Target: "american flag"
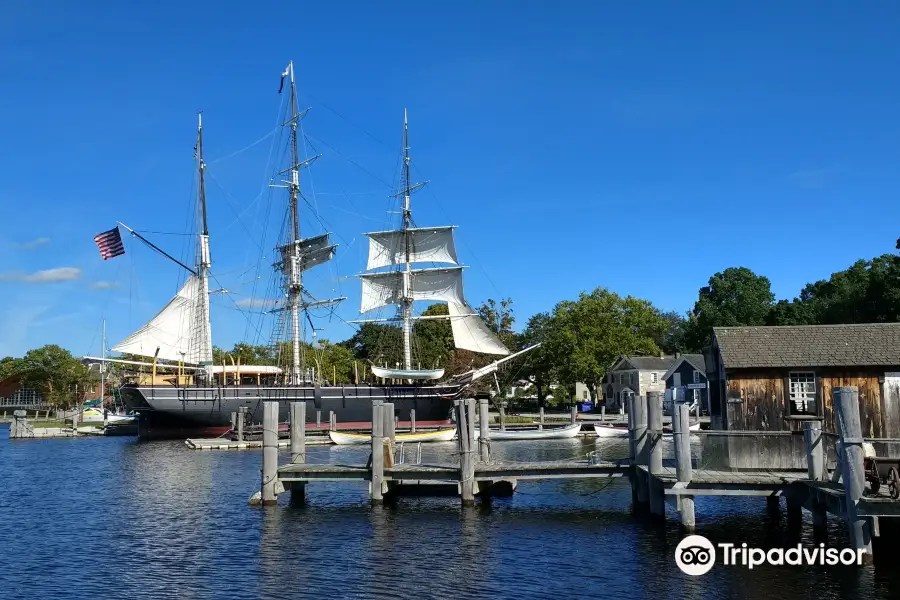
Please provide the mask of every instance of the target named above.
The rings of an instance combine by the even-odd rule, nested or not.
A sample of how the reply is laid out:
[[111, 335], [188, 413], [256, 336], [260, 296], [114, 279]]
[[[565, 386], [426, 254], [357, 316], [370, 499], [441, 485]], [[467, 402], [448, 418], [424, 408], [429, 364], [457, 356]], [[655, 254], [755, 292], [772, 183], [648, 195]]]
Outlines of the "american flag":
[[99, 234], [94, 237], [94, 240], [97, 245], [104, 260], [125, 254], [124, 246], [117, 226], [108, 231]]

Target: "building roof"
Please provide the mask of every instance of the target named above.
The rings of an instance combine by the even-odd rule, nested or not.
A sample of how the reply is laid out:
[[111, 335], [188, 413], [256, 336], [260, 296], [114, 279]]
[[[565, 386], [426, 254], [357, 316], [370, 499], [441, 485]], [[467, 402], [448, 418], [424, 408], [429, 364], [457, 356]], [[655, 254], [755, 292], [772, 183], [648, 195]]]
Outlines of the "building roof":
[[900, 323], [877, 324], [736, 327], [714, 328], [714, 333], [725, 368], [851, 366], [900, 366]]
[[683, 362], [688, 362], [693, 368], [701, 373], [705, 379], [706, 375], [706, 367], [704, 355], [700, 354], [684, 354], [676, 357], [677, 359], [674, 363], [663, 376], [664, 380], [671, 377], [682, 363]]
[[666, 371], [673, 365], [676, 360], [674, 356], [627, 356], [623, 355], [616, 361], [610, 370], [617, 370], [623, 361], [627, 361], [634, 369], [641, 370], [649, 370]]

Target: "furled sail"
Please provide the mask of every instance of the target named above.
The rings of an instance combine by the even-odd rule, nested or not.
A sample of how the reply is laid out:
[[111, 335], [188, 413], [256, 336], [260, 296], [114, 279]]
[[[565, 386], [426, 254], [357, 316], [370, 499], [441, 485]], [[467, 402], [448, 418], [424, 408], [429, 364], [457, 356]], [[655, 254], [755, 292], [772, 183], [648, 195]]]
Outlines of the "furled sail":
[[[408, 295], [415, 300], [426, 300], [452, 302], [465, 305], [462, 277], [462, 267], [419, 269], [411, 271]], [[405, 273], [400, 270], [381, 273], [369, 273], [358, 275], [362, 280], [362, 291], [361, 312], [364, 313], [387, 305], [399, 303], [403, 296], [404, 279]]]
[[367, 270], [388, 266], [404, 265], [406, 261], [406, 238], [408, 234], [410, 247], [409, 263], [428, 262], [458, 264], [453, 234], [454, 225], [442, 227], [414, 228], [404, 230], [375, 232], [366, 234], [369, 238], [369, 249]]
[[510, 352], [490, 329], [486, 325], [479, 315], [466, 305], [448, 302], [448, 307], [453, 337], [457, 348], [464, 349], [479, 353], [495, 355], [508, 355]]
[[159, 347], [158, 358], [171, 361], [183, 361], [194, 364], [208, 363], [212, 360], [211, 349], [204, 349], [202, 340], [193, 338], [204, 335], [205, 324], [199, 322], [203, 311], [199, 309], [202, 290], [202, 282], [198, 277], [191, 275], [172, 300], [150, 321], [112, 349], [114, 351], [152, 357]]
[[291, 265], [292, 257], [296, 255], [300, 273], [329, 261], [335, 254], [336, 245], [330, 243], [330, 234], [326, 233], [318, 236], [289, 243], [278, 247], [282, 259], [277, 265], [288, 277], [292, 276]]

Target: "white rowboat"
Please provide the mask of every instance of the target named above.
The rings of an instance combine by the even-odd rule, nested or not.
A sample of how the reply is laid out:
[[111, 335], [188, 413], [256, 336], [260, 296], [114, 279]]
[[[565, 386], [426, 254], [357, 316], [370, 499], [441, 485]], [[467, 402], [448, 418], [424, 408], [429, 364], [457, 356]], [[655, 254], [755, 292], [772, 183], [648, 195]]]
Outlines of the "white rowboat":
[[[545, 428], [543, 430], [533, 429], [499, 431], [501, 430], [489, 430], [489, 437], [491, 441], [533, 440], [556, 439], [570, 439], [575, 437], [580, 433], [582, 426], [581, 422], [563, 427]], [[475, 433], [476, 440], [480, 437], [480, 431], [476, 428]]]
[[[594, 424], [594, 429], [597, 436], [606, 438], [613, 437], [628, 437], [628, 430], [627, 425], [620, 425], [622, 426]], [[689, 426], [689, 431], [694, 432], [700, 431], [700, 423], [698, 422]], [[671, 429], [667, 427], [664, 431], [664, 435], [672, 435]]]
[[[395, 440], [398, 442], [442, 442], [451, 441], [456, 434], [456, 428], [433, 431], [395, 434]], [[329, 431], [329, 436], [334, 443], [340, 445], [367, 444], [371, 443], [371, 434], [348, 433]]]
[[605, 438], [618, 437], [627, 437], [629, 433], [627, 425], [619, 426], [594, 424], [594, 429], [597, 436]]

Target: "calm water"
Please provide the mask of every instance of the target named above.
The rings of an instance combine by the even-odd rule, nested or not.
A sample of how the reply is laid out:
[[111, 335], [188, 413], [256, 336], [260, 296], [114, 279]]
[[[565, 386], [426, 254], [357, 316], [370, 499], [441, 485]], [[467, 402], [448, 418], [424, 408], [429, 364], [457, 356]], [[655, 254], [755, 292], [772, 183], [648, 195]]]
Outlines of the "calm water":
[[[0, 597], [5, 598], [364, 598], [650, 598], [767, 598], [863, 599], [900, 597], [898, 561], [883, 554], [875, 567], [761, 567], [753, 570], [719, 565], [699, 579], [680, 574], [672, 555], [681, 537], [671, 507], [667, 526], [658, 528], [631, 514], [628, 484], [572, 481], [522, 483], [512, 499], [495, 499], [492, 506], [463, 510], [453, 498], [401, 499], [396, 507], [370, 508], [364, 484], [321, 484], [309, 486], [307, 507], [248, 508], [247, 499], [259, 487], [260, 451], [190, 451], [180, 442], [138, 443], [128, 438], [110, 438], [9, 441], [6, 427], [0, 429]], [[814, 543], [807, 515], [801, 532], [788, 531], [785, 515], [768, 514], [763, 499], [697, 499], [698, 532], [717, 542], [741, 542], [766, 547]], [[514, 460], [557, 459], [579, 456], [599, 447], [609, 459], [623, 457], [621, 441], [590, 442], [575, 440], [534, 445], [528, 442], [496, 443], [494, 451]], [[310, 447], [310, 462], [365, 460], [363, 451], [353, 448]], [[842, 523], [830, 521], [829, 543], [839, 548], [847, 545]], [[429, 460], [451, 453], [452, 444], [430, 446], [423, 458]]]

